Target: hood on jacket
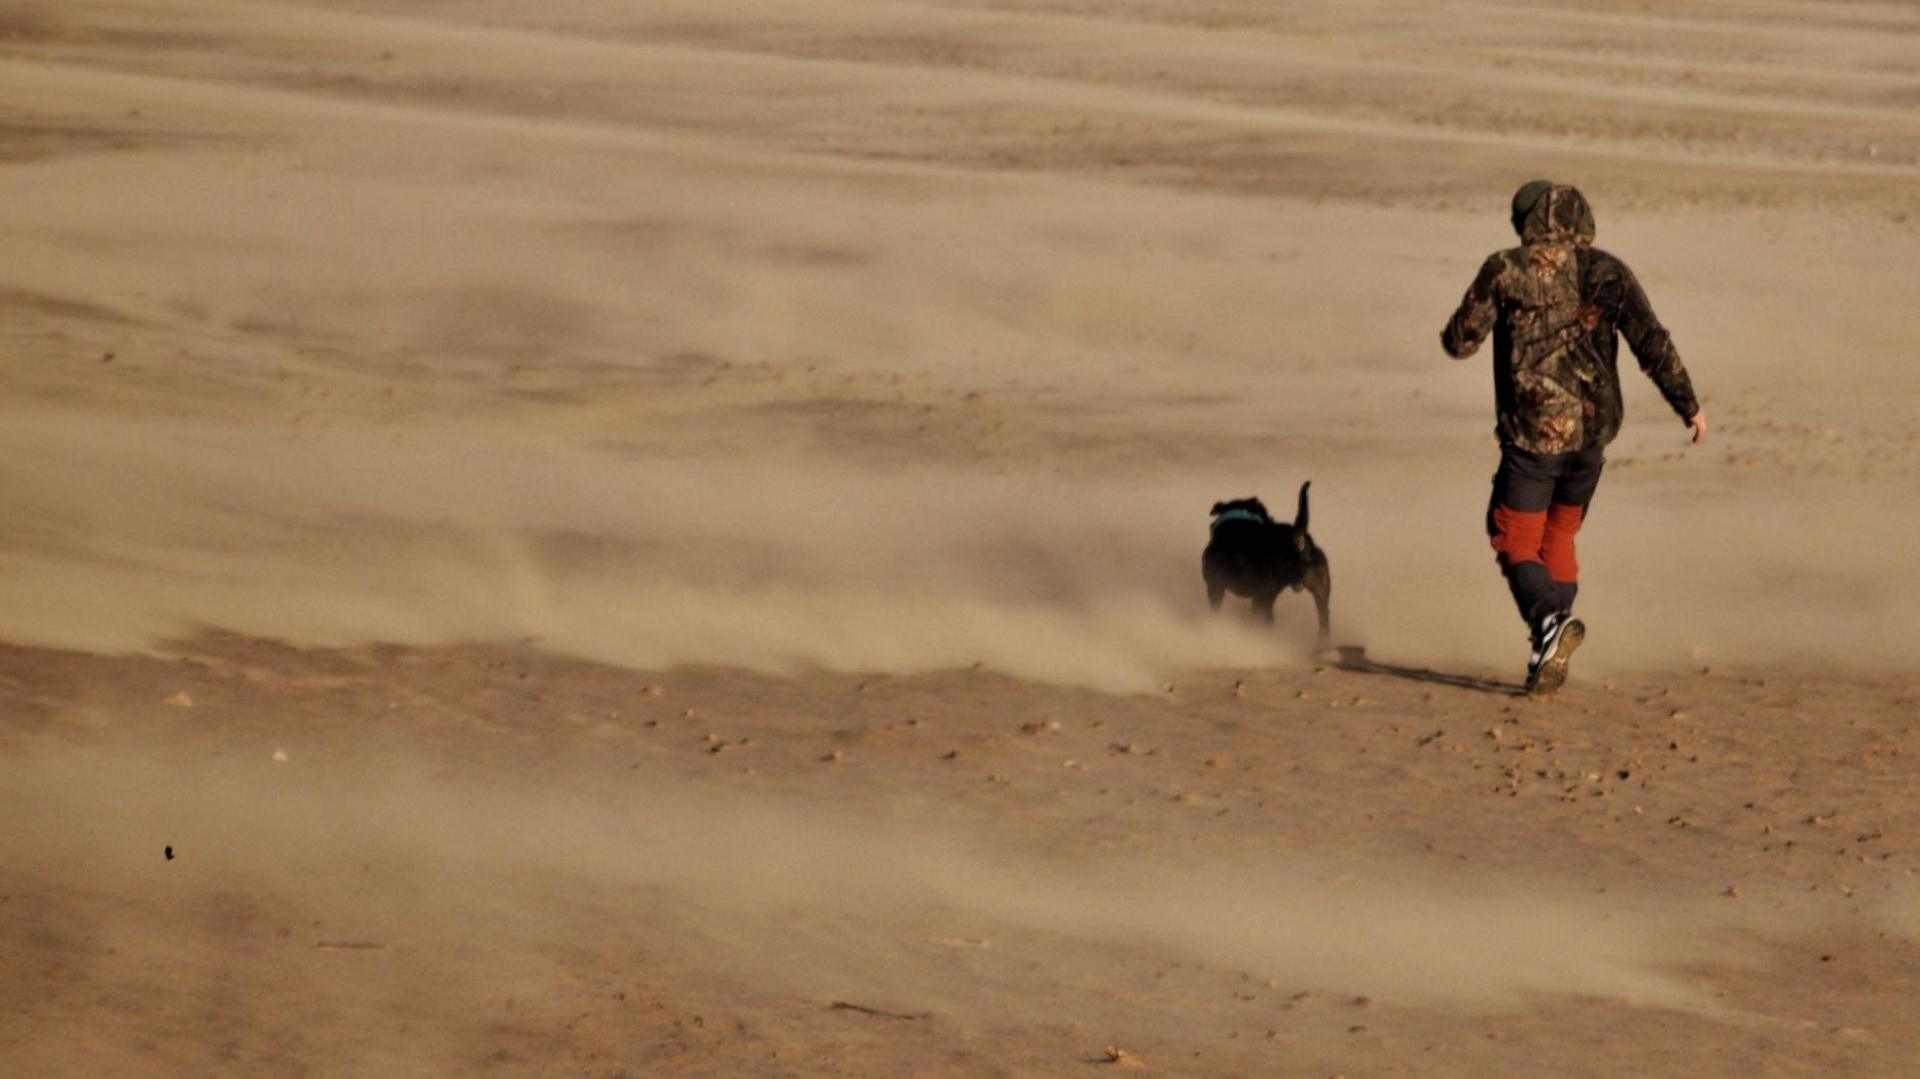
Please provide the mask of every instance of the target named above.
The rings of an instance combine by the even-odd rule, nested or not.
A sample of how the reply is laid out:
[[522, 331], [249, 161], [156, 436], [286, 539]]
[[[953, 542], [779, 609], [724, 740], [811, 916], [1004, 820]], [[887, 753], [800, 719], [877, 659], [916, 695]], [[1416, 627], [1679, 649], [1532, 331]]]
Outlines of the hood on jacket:
[[1593, 241], [1597, 229], [1589, 204], [1576, 187], [1534, 180], [1515, 193], [1512, 206], [1513, 224], [1524, 243], [1572, 243], [1587, 245]]

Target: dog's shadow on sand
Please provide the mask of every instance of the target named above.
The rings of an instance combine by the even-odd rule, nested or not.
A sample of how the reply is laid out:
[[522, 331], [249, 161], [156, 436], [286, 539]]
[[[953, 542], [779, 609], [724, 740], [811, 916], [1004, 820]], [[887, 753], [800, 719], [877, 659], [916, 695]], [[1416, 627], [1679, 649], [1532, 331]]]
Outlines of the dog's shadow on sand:
[[1338, 658], [1331, 661], [1330, 665], [1337, 669], [1354, 673], [1378, 675], [1499, 695], [1512, 696], [1524, 695], [1525, 689], [1521, 685], [1468, 675], [1455, 674], [1424, 668], [1403, 666], [1379, 662], [1368, 657], [1364, 646], [1344, 645], [1336, 648]]

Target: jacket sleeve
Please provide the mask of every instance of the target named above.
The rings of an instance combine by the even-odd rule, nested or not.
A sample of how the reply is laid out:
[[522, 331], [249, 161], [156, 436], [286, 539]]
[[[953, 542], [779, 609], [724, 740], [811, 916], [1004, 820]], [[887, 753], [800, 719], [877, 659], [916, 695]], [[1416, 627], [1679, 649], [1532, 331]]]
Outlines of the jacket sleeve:
[[1630, 269], [1616, 261], [1619, 282], [1615, 319], [1642, 369], [1655, 383], [1668, 403], [1683, 420], [1691, 419], [1700, 409], [1689, 375], [1667, 331], [1657, 318], [1643, 290]]
[[1448, 354], [1457, 359], [1467, 358], [1476, 351], [1493, 328], [1497, 312], [1497, 283], [1505, 265], [1497, 253], [1484, 262], [1457, 309], [1441, 333], [1441, 343]]

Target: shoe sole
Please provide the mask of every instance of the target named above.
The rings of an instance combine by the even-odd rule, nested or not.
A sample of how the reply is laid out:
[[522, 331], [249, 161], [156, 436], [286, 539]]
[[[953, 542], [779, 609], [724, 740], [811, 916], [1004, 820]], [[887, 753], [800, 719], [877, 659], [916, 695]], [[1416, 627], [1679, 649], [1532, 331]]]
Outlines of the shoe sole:
[[1543, 663], [1532, 686], [1528, 690], [1529, 696], [1542, 696], [1554, 693], [1564, 685], [1568, 675], [1568, 669], [1571, 656], [1584, 640], [1584, 624], [1576, 619], [1569, 622], [1562, 632], [1553, 656]]

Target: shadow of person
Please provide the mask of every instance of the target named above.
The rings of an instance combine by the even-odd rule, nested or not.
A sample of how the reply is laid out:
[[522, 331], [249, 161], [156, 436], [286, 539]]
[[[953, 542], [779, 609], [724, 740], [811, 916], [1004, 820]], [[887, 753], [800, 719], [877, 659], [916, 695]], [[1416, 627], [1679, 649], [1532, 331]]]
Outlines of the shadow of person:
[[1523, 685], [1468, 675], [1453, 674], [1424, 668], [1403, 666], [1378, 662], [1368, 657], [1363, 646], [1344, 645], [1336, 649], [1338, 656], [1330, 665], [1337, 669], [1355, 673], [1385, 676], [1506, 696], [1521, 696], [1526, 693]]

